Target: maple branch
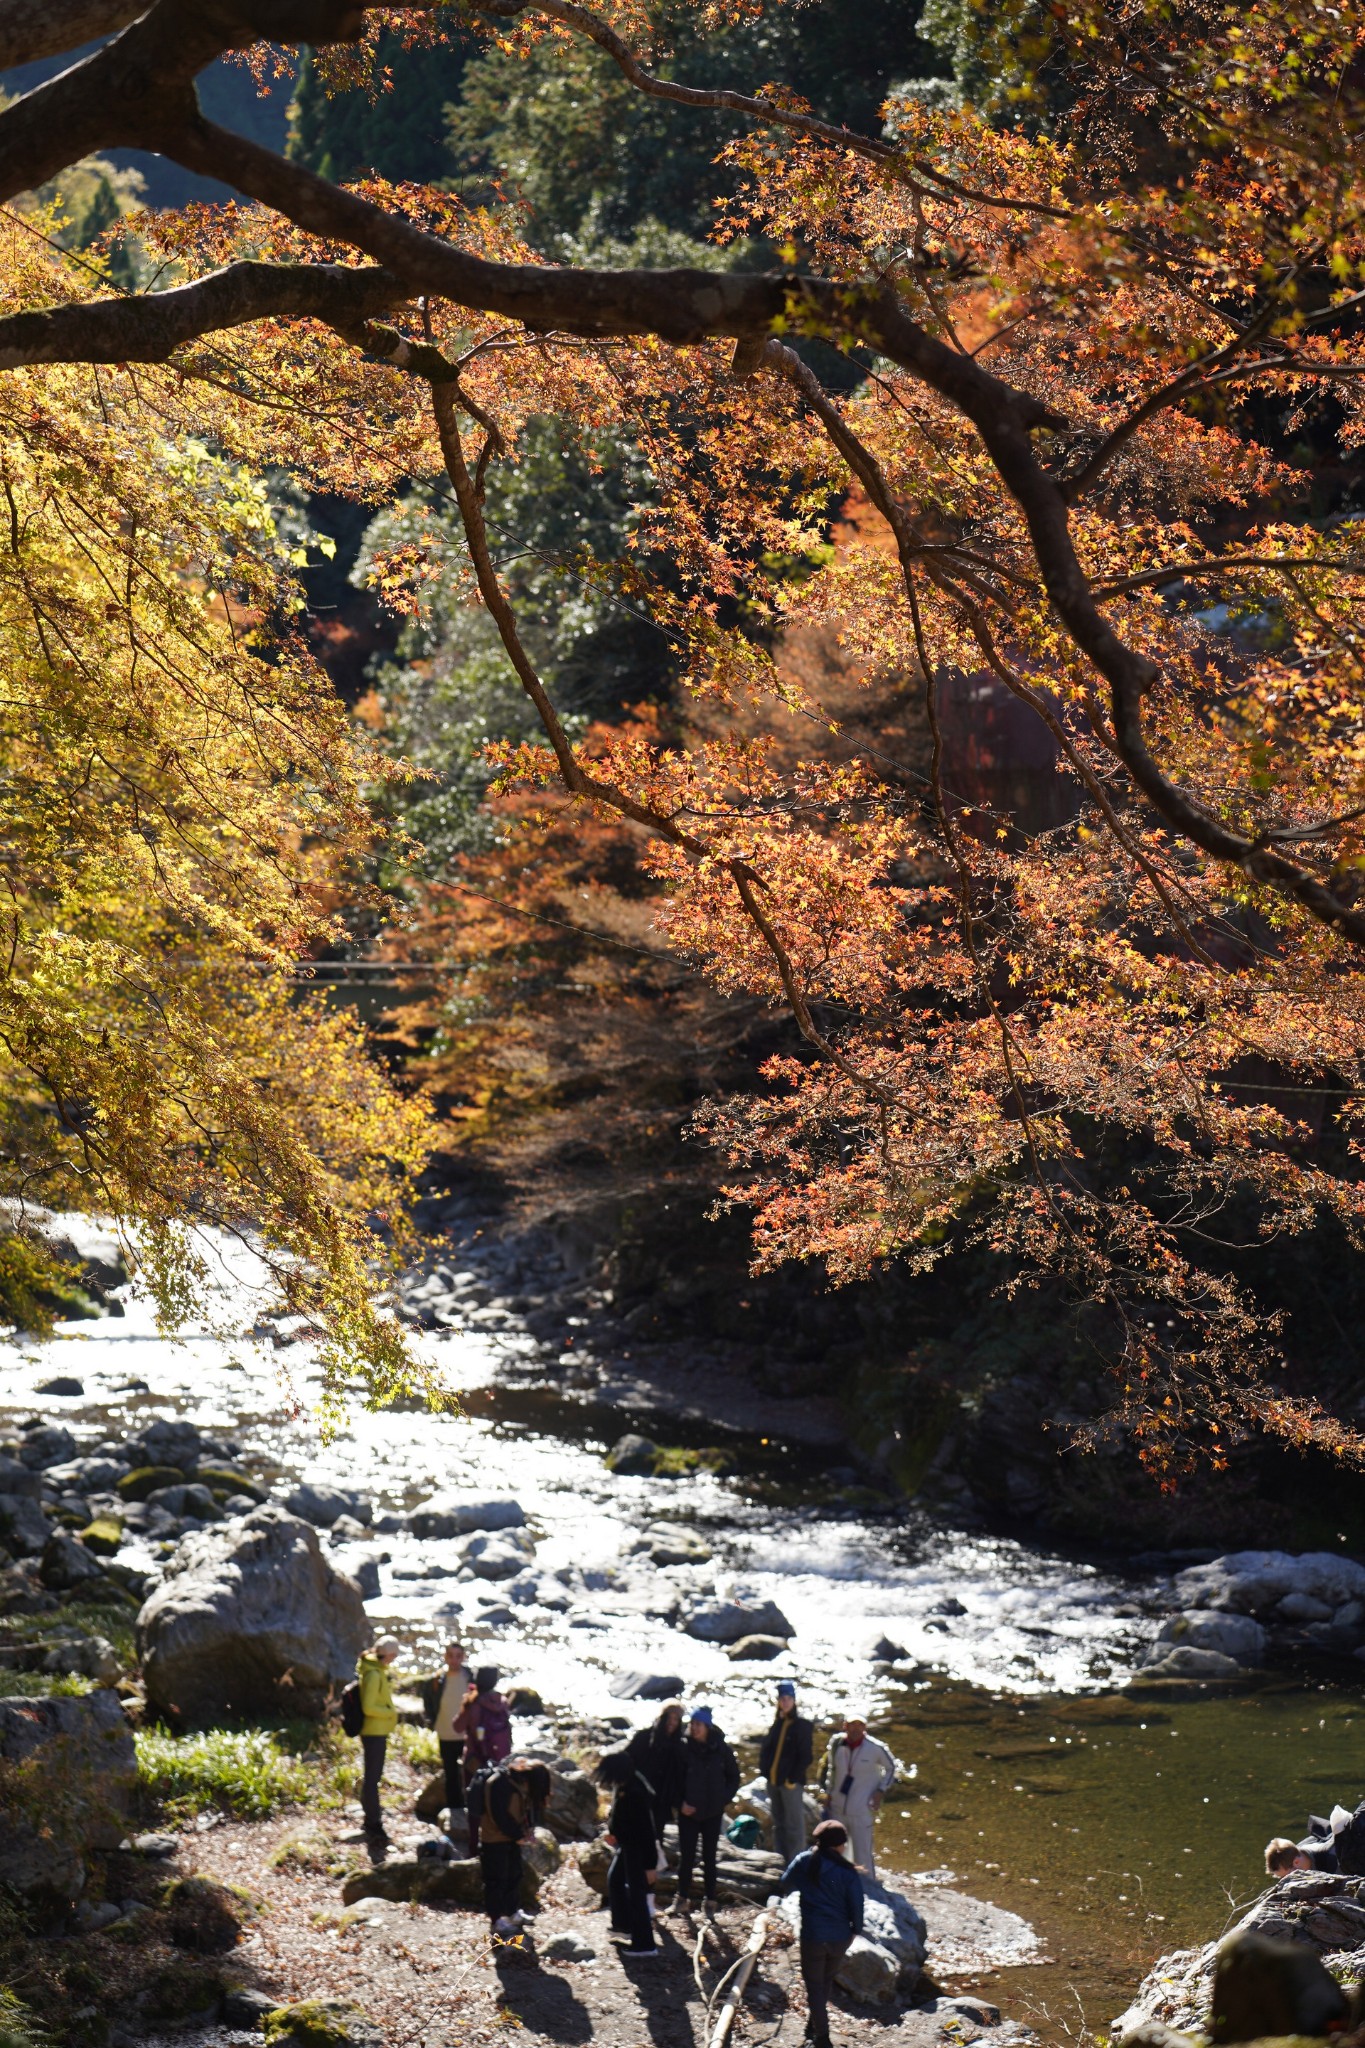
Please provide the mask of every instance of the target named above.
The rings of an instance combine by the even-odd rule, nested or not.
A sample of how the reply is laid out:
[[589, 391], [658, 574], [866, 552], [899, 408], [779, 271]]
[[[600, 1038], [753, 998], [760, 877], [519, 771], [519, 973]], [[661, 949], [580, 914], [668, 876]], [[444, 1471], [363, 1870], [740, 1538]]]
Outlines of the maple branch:
[[231, 264], [189, 284], [148, 295], [80, 302], [0, 317], [0, 371], [32, 364], [162, 362], [189, 340], [266, 318], [314, 318], [336, 327], [360, 323], [410, 296], [396, 278], [381, 268], [285, 264], [245, 261]]
[[1288, 556], [1266, 557], [1254, 555], [1241, 555], [1174, 564], [1096, 583], [1093, 587], [1096, 596], [1117, 595], [1128, 591], [1226, 571], [1252, 569], [1286, 570], [1292, 568], [1322, 569], [1348, 575], [1365, 576], [1365, 561], [1316, 556]]
[[116, 33], [145, 10], [146, 0], [0, 0], [0, 69], [39, 59], [62, 54], [89, 41]]

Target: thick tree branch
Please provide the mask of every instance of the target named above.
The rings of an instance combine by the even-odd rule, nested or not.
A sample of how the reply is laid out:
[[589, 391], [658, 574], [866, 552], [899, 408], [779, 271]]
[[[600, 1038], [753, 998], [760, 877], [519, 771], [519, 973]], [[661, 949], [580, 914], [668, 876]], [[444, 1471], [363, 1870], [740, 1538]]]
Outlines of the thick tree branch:
[[88, 42], [117, 32], [145, 10], [146, 0], [0, 0], [0, 69], [63, 53]]
[[0, 370], [41, 363], [165, 362], [178, 348], [197, 337], [262, 319], [314, 318], [336, 327], [362, 323], [400, 303], [408, 294], [391, 274], [379, 268], [348, 268], [337, 265], [302, 266], [241, 261], [191, 283], [152, 295], [71, 304], [0, 318]]

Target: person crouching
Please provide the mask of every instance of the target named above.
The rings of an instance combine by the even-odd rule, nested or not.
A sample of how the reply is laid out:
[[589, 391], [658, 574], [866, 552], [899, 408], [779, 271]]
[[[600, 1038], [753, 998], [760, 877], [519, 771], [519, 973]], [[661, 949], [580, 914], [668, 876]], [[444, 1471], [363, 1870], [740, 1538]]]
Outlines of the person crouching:
[[533, 1839], [537, 1820], [550, 1795], [551, 1783], [547, 1767], [515, 1756], [502, 1765], [482, 1770], [466, 1792], [472, 1821], [477, 1818], [479, 1829], [479, 1857], [483, 1879], [485, 1906], [494, 1939], [517, 1937], [527, 1916], [519, 1904], [523, 1873], [522, 1842]]

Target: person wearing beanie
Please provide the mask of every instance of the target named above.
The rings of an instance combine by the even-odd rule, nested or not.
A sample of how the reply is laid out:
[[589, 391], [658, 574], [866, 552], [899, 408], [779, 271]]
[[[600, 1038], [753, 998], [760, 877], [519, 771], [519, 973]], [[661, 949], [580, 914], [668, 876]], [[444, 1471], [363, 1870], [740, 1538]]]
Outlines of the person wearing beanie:
[[384, 1636], [358, 1660], [358, 1680], [364, 1717], [361, 1730], [363, 1769], [361, 1803], [365, 1833], [375, 1842], [387, 1842], [381, 1806], [380, 1788], [385, 1766], [388, 1738], [398, 1723], [392, 1688], [391, 1668], [400, 1652], [400, 1644], [391, 1636]]
[[868, 1735], [866, 1709], [851, 1705], [845, 1711], [844, 1732], [831, 1738], [820, 1774], [820, 1783], [827, 1793], [830, 1817], [843, 1823], [848, 1832], [854, 1864], [870, 1879], [876, 1876], [873, 1841], [875, 1817], [898, 1774], [897, 1760], [884, 1744]]
[[691, 1884], [699, 1846], [702, 1858], [705, 1911], [711, 1912], [716, 1902], [718, 1842], [725, 1809], [738, 1791], [742, 1779], [738, 1762], [706, 1705], [692, 1710], [684, 1750], [682, 1785], [678, 1827], [679, 1853], [677, 1907], [684, 1912], [690, 1904]]
[[772, 1813], [775, 1848], [785, 1867], [806, 1847], [805, 1784], [812, 1763], [814, 1725], [797, 1712], [795, 1685], [790, 1680], [778, 1683], [775, 1716], [760, 1750], [759, 1771], [767, 1783]]
[[830, 2048], [828, 2003], [836, 1973], [854, 1937], [862, 1932], [864, 1921], [863, 1888], [857, 1872], [847, 1859], [848, 1833], [842, 1823], [828, 1818], [815, 1828], [812, 1847], [796, 1857], [786, 1869], [779, 1888], [780, 1895], [798, 1894], [801, 1914], [799, 1945], [800, 1965], [808, 1999], [807, 2036], [817, 2048]]

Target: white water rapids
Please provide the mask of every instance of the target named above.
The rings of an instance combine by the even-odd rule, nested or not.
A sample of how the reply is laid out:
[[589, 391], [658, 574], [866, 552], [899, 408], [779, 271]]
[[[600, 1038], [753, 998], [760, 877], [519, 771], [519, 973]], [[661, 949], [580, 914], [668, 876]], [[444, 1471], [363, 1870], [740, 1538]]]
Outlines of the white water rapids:
[[[62, 1325], [51, 1341], [0, 1344], [0, 1434], [36, 1412], [68, 1424], [82, 1454], [164, 1415], [241, 1439], [246, 1467], [268, 1465], [281, 1495], [300, 1477], [362, 1490], [378, 1515], [406, 1511], [437, 1491], [517, 1498], [535, 1543], [535, 1572], [563, 1588], [564, 1611], [524, 1604], [492, 1628], [480, 1616], [505, 1604], [505, 1588], [459, 1577], [458, 1545], [385, 1534], [331, 1552], [343, 1569], [363, 1555], [380, 1556], [381, 1594], [367, 1605], [375, 1625], [397, 1634], [422, 1662], [452, 1632], [470, 1644], [473, 1662], [499, 1664], [505, 1685], [530, 1685], [549, 1703], [594, 1716], [651, 1711], [613, 1699], [608, 1684], [622, 1670], [678, 1675], [689, 1701], [709, 1700], [733, 1729], [765, 1720], [777, 1676], [797, 1678], [807, 1710], [825, 1717], [852, 1697], [878, 1705], [887, 1691], [870, 1673], [868, 1642], [885, 1633], [916, 1663], [1005, 1692], [1078, 1692], [1121, 1683], [1153, 1626], [1132, 1618], [1132, 1590], [1090, 1565], [994, 1536], [952, 1530], [921, 1517], [862, 1517], [820, 1506], [817, 1480], [801, 1506], [777, 1506], [744, 1477], [623, 1478], [604, 1469], [605, 1438], [583, 1435], [583, 1410], [539, 1407], [537, 1427], [515, 1420], [517, 1400], [479, 1399], [467, 1414], [352, 1409], [340, 1435], [324, 1444], [314, 1412], [320, 1383], [306, 1341], [280, 1349], [249, 1336], [262, 1305], [241, 1255], [220, 1279], [213, 1334], [203, 1325], [172, 1341], [159, 1334], [148, 1304], [131, 1291], [124, 1317]], [[743, 1666], [647, 1609], [737, 1590], [777, 1602], [795, 1630], [788, 1659]], [[472, 1312], [463, 1330], [413, 1337], [455, 1391], [496, 1390], [511, 1365], [520, 1389], [538, 1348], [504, 1311]], [[696, 1531], [714, 1552], [710, 1564], [656, 1568], [630, 1548], [645, 1527], [666, 1518]], [[64, 1399], [36, 1391], [58, 1373], [80, 1378], [84, 1396]], [[127, 1545], [123, 1558], [154, 1570], [160, 1556]], [[635, 1416], [614, 1431], [649, 1426]], [[563, 1435], [543, 1428], [562, 1414]]]

